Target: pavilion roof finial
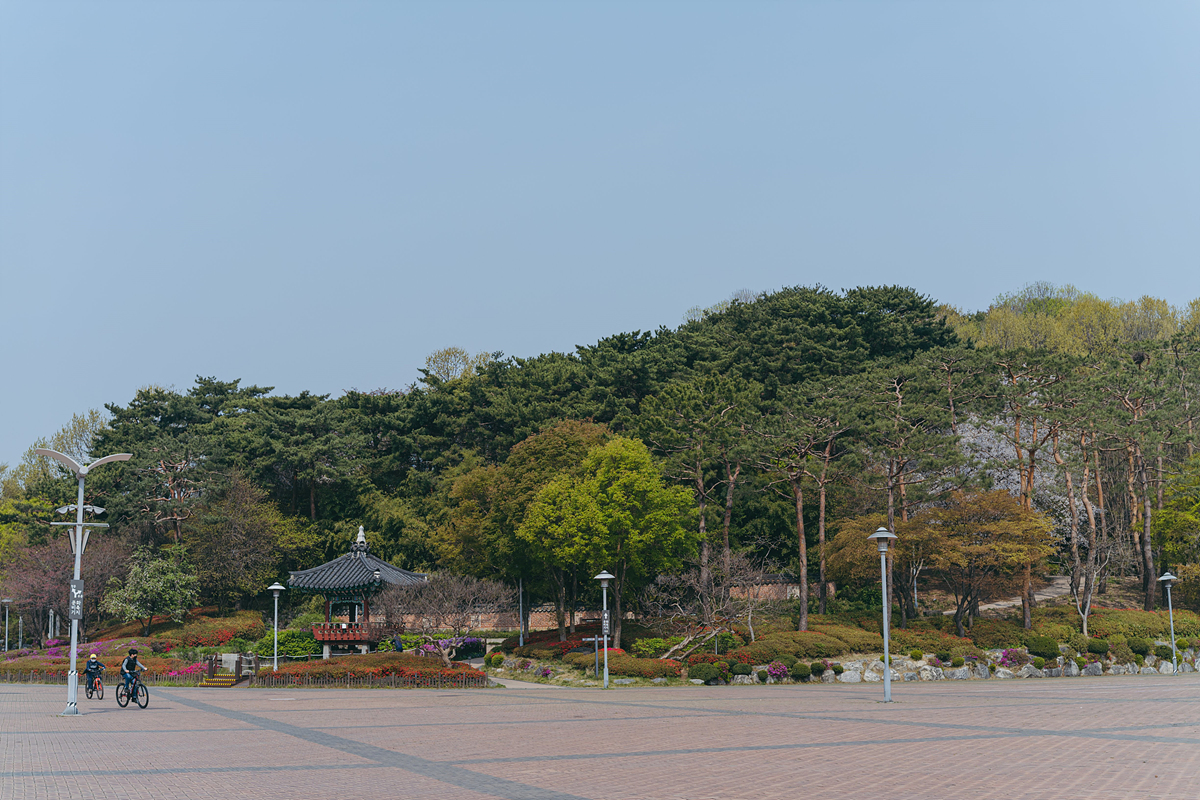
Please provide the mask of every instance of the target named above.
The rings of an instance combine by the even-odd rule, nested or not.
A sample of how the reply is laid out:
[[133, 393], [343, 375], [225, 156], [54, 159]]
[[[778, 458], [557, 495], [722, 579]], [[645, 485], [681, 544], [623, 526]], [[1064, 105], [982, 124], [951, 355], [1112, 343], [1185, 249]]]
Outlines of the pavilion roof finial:
[[357, 540], [351, 547], [351, 552], [369, 552], [369, 546], [366, 539], [363, 526], [360, 525], [358, 531]]

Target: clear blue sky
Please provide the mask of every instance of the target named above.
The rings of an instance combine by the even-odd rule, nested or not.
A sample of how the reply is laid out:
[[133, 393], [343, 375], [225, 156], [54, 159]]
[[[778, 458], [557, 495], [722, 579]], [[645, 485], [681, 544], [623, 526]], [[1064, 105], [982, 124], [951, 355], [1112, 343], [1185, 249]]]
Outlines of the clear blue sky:
[[1156, 295], [1183, 304], [1200, 294], [1200, 6], [1194, 2], [606, 2], [252, 2], [6, 2], [0, 4], [0, 321], [5, 347], [0, 396], [0, 461], [15, 463], [33, 438], [55, 432], [75, 412], [129, 399], [145, 383], [187, 388], [196, 374], [324, 393], [408, 385], [429, 352], [447, 345], [519, 355], [569, 349], [617, 331], [678, 325], [687, 307], [717, 302], [736, 290], [819, 283], [835, 288], [898, 282], [968, 310], [1035, 279], [1068, 282], [1104, 296]]

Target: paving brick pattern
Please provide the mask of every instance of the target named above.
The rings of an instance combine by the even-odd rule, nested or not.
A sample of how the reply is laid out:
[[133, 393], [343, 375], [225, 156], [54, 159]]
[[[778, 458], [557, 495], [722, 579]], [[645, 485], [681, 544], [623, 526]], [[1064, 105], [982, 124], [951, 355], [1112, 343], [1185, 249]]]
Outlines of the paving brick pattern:
[[618, 690], [304, 690], [152, 688], [148, 709], [119, 709], [111, 698], [101, 702], [81, 699], [82, 717], [57, 718], [66, 700], [64, 687], [7, 685], [0, 689], [0, 800], [167, 800], [231, 795], [280, 800], [389, 797], [536, 800], [609, 800], [834, 797], [992, 798], [1042, 800], [1046, 797], [1195, 799], [1200, 796], [1200, 676], [1180, 676], [905, 684], [893, 687], [896, 703], [883, 705], [880, 685], [625, 688]]

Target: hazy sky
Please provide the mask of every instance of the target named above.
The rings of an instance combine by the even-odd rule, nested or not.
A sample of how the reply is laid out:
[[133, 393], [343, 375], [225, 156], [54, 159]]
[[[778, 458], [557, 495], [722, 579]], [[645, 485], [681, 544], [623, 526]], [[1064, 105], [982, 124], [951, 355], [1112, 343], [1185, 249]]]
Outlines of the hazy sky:
[[75, 412], [130, 400], [139, 386], [154, 383], [186, 389], [197, 374], [322, 393], [406, 386], [432, 350], [449, 345], [521, 355], [573, 348], [613, 332], [678, 325], [687, 307], [719, 302], [736, 290], [820, 283], [832, 288], [899, 283], [969, 310], [1035, 279], [1071, 283], [1104, 296], [1158, 295], [1182, 305], [1200, 293], [1200, 4], [1193, 2], [605, 2], [250, 2], [56, 3], [0, 2], [0, 327], [6, 347], [0, 389], [0, 461], [15, 463], [34, 437], [52, 434]]

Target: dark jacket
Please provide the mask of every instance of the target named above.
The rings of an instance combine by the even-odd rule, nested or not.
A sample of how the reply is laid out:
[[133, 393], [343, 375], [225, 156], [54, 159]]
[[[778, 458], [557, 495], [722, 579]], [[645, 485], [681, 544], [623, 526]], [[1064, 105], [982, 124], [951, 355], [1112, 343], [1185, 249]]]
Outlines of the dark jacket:
[[90, 659], [85, 663], [85, 673], [90, 674], [99, 674], [104, 672], [106, 668], [104, 664], [99, 661], [98, 659], [94, 661]]

